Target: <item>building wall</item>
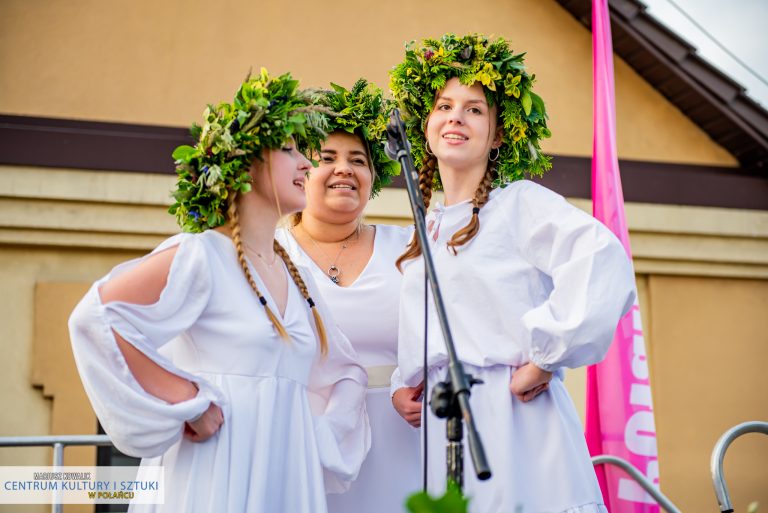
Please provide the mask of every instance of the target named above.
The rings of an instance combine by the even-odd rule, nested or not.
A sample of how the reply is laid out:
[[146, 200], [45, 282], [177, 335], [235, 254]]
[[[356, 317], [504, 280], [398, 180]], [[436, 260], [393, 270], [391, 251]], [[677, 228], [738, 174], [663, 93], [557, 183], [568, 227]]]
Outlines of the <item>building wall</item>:
[[[768, 401], [763, 370], [768, 357], [766, 306], [768, 302], [768, 281], [655, 275], [649, 278], [648, 291], [650, 336], [648, 337], [656, 416], [661, 478], [665, 492], [685, 511], [714, 510], [710, 484], [709, 459], [712, 448], [723, 432], [739, 423], [754, 420], [768, 421]], [[750, 501], [759, 501], [761, 508], [768, 504], [768, 476], [765, 463], [768, 459], [768, 441], [764, 435], [750, 434], [736, 440], [725, 458], [725, 476], [736, 511], [745, 512]]]
[[[543, 145], [545, 150], [560, 155], [591, 155], [591, 34], [553, 0], [489, 0], [474, 3], [472, 15], [466, 15], [466, 2], [451, 0], [369, 2], [297, 0], [293, 2], [232, 0], [215, 3], [184, 0], [119, 0], [108, 2], [93, 0], [46, 2], [38, 0], [3, 0], [0, 19], [0, 109], [1, 113], [181, 126], [198, 120], [206, 104], [230, 99], [250, 67], [257, 71], [262, 65], [275, 72], [291, 71], [307, 85], [326, 86], [331, 81], [348, 85], [362, 75], [386, 88], [388, 70], [403, 58], [403, 42], [443, 34], [477, 32], [507, 36], [516, 50], [527, 52], [527, 64], [537, 78], [536, 91], [547, 101], [553, 137]], [[621, 158], [698, 164], [737, 165], [734, 159], [620, 60], [616, 60], [616, 78], [618, 150]]]

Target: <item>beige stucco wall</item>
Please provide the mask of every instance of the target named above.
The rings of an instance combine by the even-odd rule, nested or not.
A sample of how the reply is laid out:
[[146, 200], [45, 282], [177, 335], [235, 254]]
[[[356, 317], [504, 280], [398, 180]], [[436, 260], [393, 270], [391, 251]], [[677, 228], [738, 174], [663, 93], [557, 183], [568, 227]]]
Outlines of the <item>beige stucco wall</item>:
[[[553, 136], [545, 145], [545, 151], [567, 155], [589, 155], [591, 151], [591, 33], [553, 0], [490, 0], [473, 3], [470, 15], [465, 2], [457, 0], [396, 0], [381, 2], [297, 0], [288, 4], [274, 0], [211, 2], [181, 0], [53, 1], [4, 0], [0, 6], [0, 113], [181, 126], [197, 120], [206, 104], [230, 98], [249, 68], [265, 66], [276, 72], [290, 70], [306, 84], [325, 86], [332, 80], [346, 85], [362, 75], [386, 87], [388, 70], [402, 58], [403, 42], [452, 31], [457, 33], [480, 32], [507, 36], [516, 50], [527, 51], [529, 68], [537, 77], [539, 94], [547, 100]], [[615, 65], [619, 156], [631, 159], [725, 165], [736, 165], [736, 161], [620, 60]]]
[[[59, 247], [32, 247], [23, 245], [13, 246], [3, 244], [0, 248], [0, 282], [2, 289], [0, 296], [0, 350], [3, 356], [0, 360], [0, 403], [8, 409], [0, 422], [0, 436], [29, 435], [45, 435], [51, 433], [51, 397], [56, 388], [43, 389], [43, 385], [56, 383], [57, 365], [49, 366], [46, 373], [35, 375], [33, 366], [36, 315], [43, 322], [47, 319], [45, 310], [35, 312], [35, 288], [38, 283], [53, 282], [92, 282], [94, 278], [104, 274], [115, 264], [131, 257], [131, 252], [95, 251], [81, 249], [69, 250]], [[5, 449], [0, 449], [0, 465], [49, 464], [49, 451], [39, 450], [11, 455]], [[60, 361], [61, 366], [70, 365], [71, 361]]]
[[[684, 512], [715, 511], [709, 471], [709, 458], [713, 446], [723, 432], [738, 423], [753, 420], [768, 421], [768, 388], [765, 383], [765, 366], [768, 361], [768, 317], [765, 312], [768, 301], [768, 280], [740, 280], [656, 275], [648, 279], [648, 310], [650, 366], [655, 408], [661, 480], [665, 491]], [[735, 440], [725, 459], [725, 475], [736, 512], [745, 512], [750, 501], [759, 501], [761, 510], [768, 505], [768, 436], [752, 434]]]

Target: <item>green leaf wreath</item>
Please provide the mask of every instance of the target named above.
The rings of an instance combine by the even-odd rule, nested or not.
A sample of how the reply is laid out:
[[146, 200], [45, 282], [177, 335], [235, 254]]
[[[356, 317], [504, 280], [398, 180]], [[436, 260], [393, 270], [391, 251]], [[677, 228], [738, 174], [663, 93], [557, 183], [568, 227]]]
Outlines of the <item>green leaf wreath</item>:
[[202, 126], [193, 123], [190, 134], [198, 142], [193, 146], [183, 145], [176, 148], [173, 153], [178, 176], [177, 187], [173, 194], [175, 201], [169, 210], [184, 231], [199, 232], [222, 225], [226, 222], [227, 198], [234, 191], [242, 193], [250, 191], [251, 179], [248, 171], [254, 159], [261, 157], [264, 150], [281, 148], [291, 137], [305, 153], [317, 151], [328, 130], [328, 110], [316, 104], [318, 92], [313, 90], [298, 90], [298, 83], [288, 73], [272, 78], [263, 67], [257, 77], [248, 77], [240, 87], [232, 103], [223, 102], [216, 106], [209, 105], [204, 112]]
[[361, 78], [357, 80], [350, 90], [336, 84], [331, 84], [332, 90], [328, 91], [319, 98], [319, 103], [335, 113], [334, 117], [329, 119], [329, 133], [338, 130], [361, 136], [368, 147], [371, 163], [374, 169], [371, 197], [375, 197], [382, 187], [391, 183], [392, 177], [400, 174], [400, 165], [386, 156], [384, 148], [387, 141], [385, 129], [395, 102], [384, 98], [381, 89]]
[[[412, 145], [412, 153], [416, 167], [421, 167], [426, 159], [424, 127], [427, 118], [433, 109], [435, 94], [444, 87], [449, 79], [457, 76], [462, 84], [470, 86], [477, 82], [483, 85], [489, 105], [498, 107], [498, 116], [504, 132], [497, 165], [498, 177], [493, 186], [501, 186], [529, 175], [539, 176], [551, 168], [551, 159], [541, 152], [539, 141], [552, 135], [546, 125], [547, 115], [543, 100], [531, 90], [536, 77], [527, 73], [524, 63], [524, 53], [513, 54], [506, 40], [501, 37], [492, 41], [479, 33], [460, 37], [447, 33], [441, 39], [424, 39], [419, 46], [413, 41], [407, 44], [405, 61], [394, 67], [390, 74], [390, 84], [393, 95], [403, 110], [408, 138]], [[438, 173], [435, 173], [436, 186], [440, 185]]]

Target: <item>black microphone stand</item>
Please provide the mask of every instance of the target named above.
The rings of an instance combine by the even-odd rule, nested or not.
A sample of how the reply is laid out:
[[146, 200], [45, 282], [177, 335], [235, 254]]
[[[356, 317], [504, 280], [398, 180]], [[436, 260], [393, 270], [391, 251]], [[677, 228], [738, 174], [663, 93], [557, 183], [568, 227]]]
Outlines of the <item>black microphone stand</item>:
[[437, 315], [446, 345], [449, 361], [447, 381], [438, 383], [434, 386], [430, 406], [434, 414], [441, 418], [446, 418], [447, 444], [447, 477], [458, 485], [459, 489], [463, 489], [463, 438], [462, 419], [466, 425], [470, 453], [478, 480], [488, 480], [491, 476], [491, 472], [480, 437], [477, 431], [469, 404], [470, 386], [482, 382], [466, 374], [461, 363], [458, 359], [449, 326], [434, 266], [426, 232], [424, 202], [418, 185], [418, 174], [414, 167], [404, 125], [398, 109], [394, 109], [387, 127], [388, 144], [385, 151], [390, 158], [399, 162], [404, 175], [415, 223], [416, 233], [421, 247], [425, 265], [426, 275], [430, 284]]

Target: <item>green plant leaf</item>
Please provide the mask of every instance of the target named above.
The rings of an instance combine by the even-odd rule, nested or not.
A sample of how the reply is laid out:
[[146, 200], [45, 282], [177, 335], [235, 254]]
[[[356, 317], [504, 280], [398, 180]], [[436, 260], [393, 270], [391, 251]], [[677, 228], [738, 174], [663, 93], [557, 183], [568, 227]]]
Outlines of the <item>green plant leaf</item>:
[[181, 145], [174, 150], [172, 154], [173, 159], [176, 160], [186, 161], [196, 152], [196, 148], [186, 145]]
[[523, 108], [524, 112], [526, 116], [530, 115], [531, 111], [532, 101], [529, 91], [525, 91], [521, 97], [521, 104]]
[[425, 492], [418, 492], [407, 498], [406, 505], [407, 509], [412, 513], [467, 513], [469, 500], [463, 496], [457, 485], [453, 482], [449, 482], [446, 492], [442, 497], [435, 498]]

